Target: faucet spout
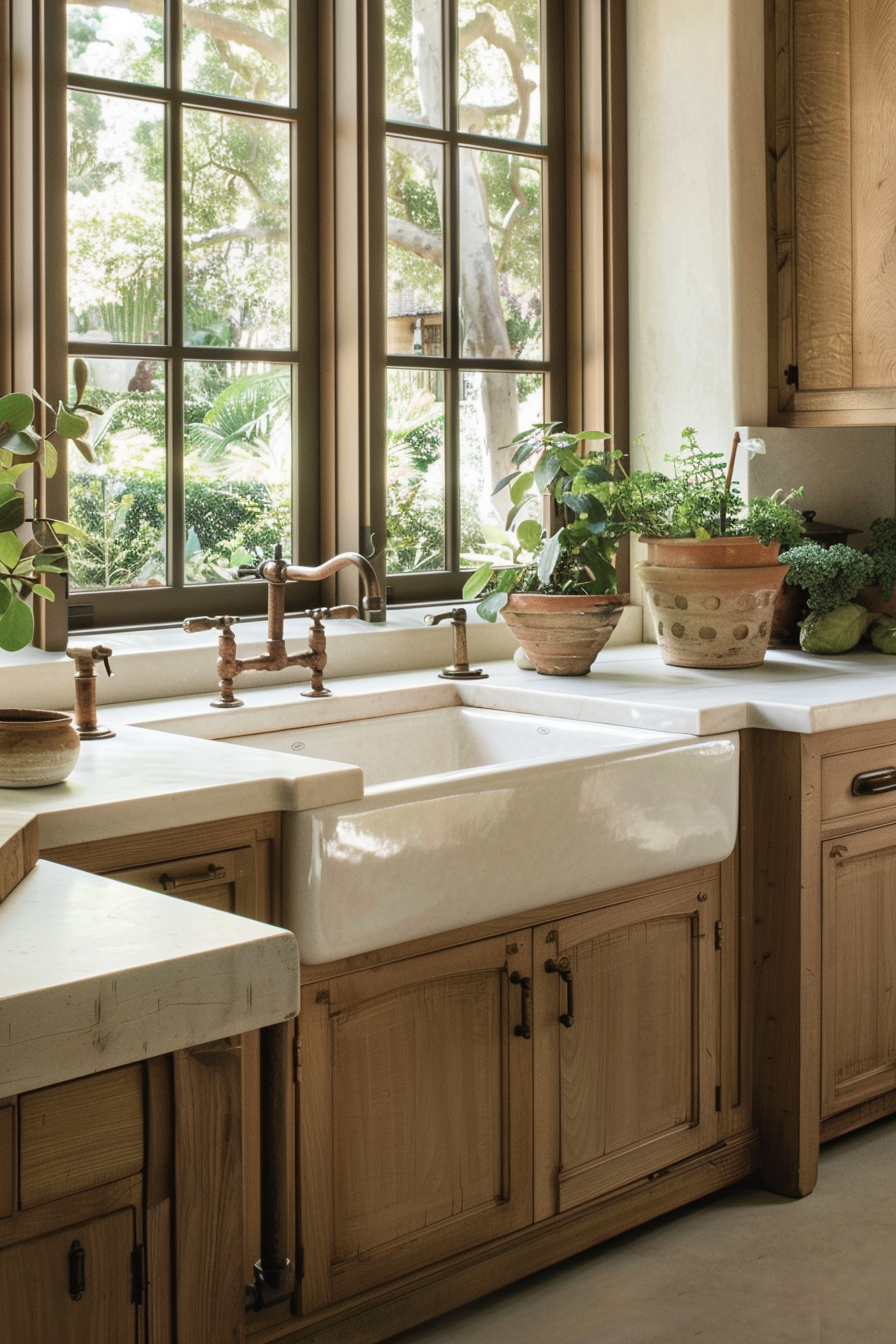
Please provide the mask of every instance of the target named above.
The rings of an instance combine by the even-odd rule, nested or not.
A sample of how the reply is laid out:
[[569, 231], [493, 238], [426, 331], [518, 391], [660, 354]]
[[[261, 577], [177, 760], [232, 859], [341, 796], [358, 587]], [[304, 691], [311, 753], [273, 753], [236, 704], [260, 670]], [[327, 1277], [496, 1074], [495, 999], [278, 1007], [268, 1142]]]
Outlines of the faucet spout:
[[329, 577], [341, 570], [351, 566], [357, 569], [360, 575], [363, 592], [362, 611], [373, 614], [385, 614], [381, 590], [377, 574], [371, 562], [359, 553], [345, 552], [337, 555], [330, 560], [317, 567], [310, 567], [295, 565], [284, 565], [284, 577], [286, 581], [300, 580], [309, 581], [319, 581]]

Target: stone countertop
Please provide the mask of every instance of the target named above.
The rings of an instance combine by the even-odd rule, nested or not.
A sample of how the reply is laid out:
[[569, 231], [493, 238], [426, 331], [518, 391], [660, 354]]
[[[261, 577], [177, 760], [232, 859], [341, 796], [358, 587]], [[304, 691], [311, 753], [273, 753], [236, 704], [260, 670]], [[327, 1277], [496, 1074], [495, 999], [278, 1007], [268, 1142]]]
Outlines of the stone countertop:
[[452, 682], [438, 679], [436, 669], [376, 674], [332, 681], [333, 697], [319, 701], [299, 700], [294, 688], [279, 687], [248, 692], [244, 710], [222, 711], [210, 709], [207, 695], [156, 701], [107, 709], [103, 719], [205, 737], [234, 736], [284, 727], [363, 717], [372, 712], [387, 713], [461, 703], [662, 731], [706, 736], [754, 727], [809, 733], [896, 719], [896, 660], [871, 650], [824, 658], [793, 650], [771, 650], [760, 668], [717, 670], [674, 668], [663, 663], [656, 645], [644, 644], [605, 648], [586, 677], [549, 677], [518, 668], [512, 660], [484, 664], [488, 679]]
[[0, 1096], [16, 1094], [285, 1020], [299, 1012], [298, 950], [293, 935], [284, 930], [41, 860], [0, 906]]
[[80, 759], [70, 779], [49, 788], [0, 791], [0, 807], [39, 814], [42, 849], [266, 811], [298, 811], [363, 797], [363, 775], [357, 767], [263, 750], [238, 748], [210, 739], [460, 703], [704, 737], [754, 727], [810, 733], [896, 719], [896, 661], [873, 651], [823, 658], [792, 651], [771, 651], [761, 667], [744, 670], [703, 670], [666, 667], [654, 645], [627, 645], [603, 650], [588, 677], [553, 678], [522, 670], [510, 660], [487, 664], [488, 680], [452, 682], [438, 679], [435, 669], [381, 673], [332, 681], [333, 696], [322, 700], [303, 699], [293, 684], [244, 691], [245, 708], [225, 711], [210, 709], [208, 694], [104, 707], [101, 720], [116, 730], [116, 738], [83, 743]]

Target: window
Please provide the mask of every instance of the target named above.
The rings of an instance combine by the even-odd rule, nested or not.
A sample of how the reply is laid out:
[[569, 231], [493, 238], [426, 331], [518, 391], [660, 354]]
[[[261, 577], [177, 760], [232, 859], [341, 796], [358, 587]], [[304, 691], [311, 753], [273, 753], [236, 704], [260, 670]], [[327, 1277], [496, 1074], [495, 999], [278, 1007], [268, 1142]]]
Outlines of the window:
[[290, 0], [195, 0], [188, 6], [169, 5], [167, 18], [116, 5], [66, 4], [67, 47], [69, 356], [87, 367], [96, 463], [69, 462], [69, 513], [90, 537], [70, 555], [70, 602], [93, 622], [128, 617], [138, 591], [148, 616], [179, 616], [202, 607], [207, 587], [229, 584], [211, 600], [237, 609], [258, 599], [230, 586], [240, 564], [281, 542], [287, 559], [297, 551], [299, 320], [297, 250], [303, 229], [300, 123]]
[[[622, 37], [624, 5], [612, 0], [204, 0], [97, 4], [12, 0], [11, 49], [42, 51], [31, 90], [39, 145], [30, 254], [12, 211], [0, 218], [0, 268], [19, 295], [0, 295], [0, 316], [18, 317], [14, 347], [0, 334], [0, 372], [65, 397], [80, 359], [87, 365], [97, 462], [70, 461], [69, 478], [46, 485], [46, 512], [70, 510], [92, 539], [73, 554], [69, 596], [73, 623], [97, 626], [173, 620], [188, 614], [262, 610], [263, 584], [231, 582], [237, 565], [259, 545], [312, 565], [341, 549], [363, 550], [387, 572], [392, 601], [454, 599], [507, 501], [491, 498], [514, 434], [542, 417], [603, 426], [612, 413], [623, 444], [624, 361], [604, 360], [604, 329], [623, 345], [624, 266], [604, 286], [604, 242], [624, 236], [621, 198], [608, 208], [606, 163], [612, 139], [621, 144], [622, 60], [607, 55]], [[30, 137], [26, 126], [0, 141], [0, 156], [23, 163]], [[292, 607], [311, 606], [318, 594], [294, 584]], [[59, 645], [66, 636], [50, 621], [43, 642]], [[67, 218], [54, 208], [66, 177]], [[31, 303], [35, 338], [20, 318]]]
[[[549, 220], [560, 228], [564, 186], [564, 103], [544, 98], [546, 62], [557, 52], [562, 68], [564, 29], [547, 31], [547, 0], [509, 0], [486, 4], [463, 0], [385, 0], [382, 9], [384, 143], [370, 183], [381, 177], [385, 263], [385, 444], [387, 480], [386, 567], [393, 593], [458, 592], [462, 571], [477, 567], [476, 556], [503, 521], [510, 502], [492, 489], [511, 468], [506, 447], [520, 430], [544, 419], [546, 378], [562, 366], [565, 328], [565, 269], [561, 248], [554, 257], [557, 284], [550, 283], [546, 258]], [[382, 231], [371, 229], [374, 246]]]

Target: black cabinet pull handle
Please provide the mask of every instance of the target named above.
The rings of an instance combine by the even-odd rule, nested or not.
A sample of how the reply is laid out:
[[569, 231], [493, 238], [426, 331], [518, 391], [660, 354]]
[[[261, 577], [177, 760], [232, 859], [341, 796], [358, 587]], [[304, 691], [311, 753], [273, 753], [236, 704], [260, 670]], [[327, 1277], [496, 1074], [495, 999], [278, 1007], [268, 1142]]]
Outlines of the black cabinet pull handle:
[[72, 1242], [68, 1258], [69, 1294], [74, 1301], [79, 1301], [85, 1290], [86, 1285], [85, 1264], [85, 1251], [80, 1242], [76, 1240]]
[[879, 794], [896, 790], [896, 767], [888, 767], [880, 769], [861, 773], [855, 776], [852, 782], [851, 790], [852, 796], [865, 796]]
[[513, 971], [509, 977], [510, 983], [521, 987], [521, 1024], [515, 1026], [513, 1034], [527, 1040], [531, 1038], [532, 1011], [532, 982], [530, 977], [521, 976], [518, 971]]
[[569, 957], [563, 956], [559, 960], [549, 959], [545, 962], [545, 972], [558, 974], [566, 987], [566, 1012], [560, 1014], [558, 1020], [565, 1028], [572, 1028], [574, 1021], [574, 998], [573, 975]]

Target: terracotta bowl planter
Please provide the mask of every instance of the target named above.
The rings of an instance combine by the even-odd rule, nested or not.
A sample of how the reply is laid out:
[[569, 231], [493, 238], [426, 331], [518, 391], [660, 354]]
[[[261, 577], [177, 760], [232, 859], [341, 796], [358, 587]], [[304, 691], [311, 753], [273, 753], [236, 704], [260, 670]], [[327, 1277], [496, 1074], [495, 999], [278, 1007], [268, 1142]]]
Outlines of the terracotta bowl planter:
[[778, 542], [772, 542], [766, 547], [756, 536], [721, 537], [702, 540], [694, 538], [663, 538], [641, 536], [639, 540], [647, 545], [647, 564], [683, 568], [713, 569], [769, 566], [777, 562], [780, 548]]
[[65, 779], [75, 767], [80, 750], [80, 739], [72, 724], [72, 715], [58, 712], [0, 709], [0, 788], [29, 788], [55, 784]]
[[655, 622], [658, 643], [664, 662], [670, 665], [699, 668], [743, 668], [761, 665], [767, 650], [772, 627], [775, 600], [787, 571], [787, 566], [777, 563], [760, 566], [698, 569], [693, 567], [652, 565], [641, 562], [637, 567]]
[[893, 593], [889, 601], [885, 601], [883, 597], [883, 591], [879, 585], [875, 585], [859, 589], [854, 601], [870, 612], [896, 616], [896, 588], [894, 588]]
[[629, 599], [629, 594], [599, 595], [562, 595], [513, 593], [503, 611], [502, 616], [536, 670], [544, 675], [567, 676], [585, 675], [614, 630]]

